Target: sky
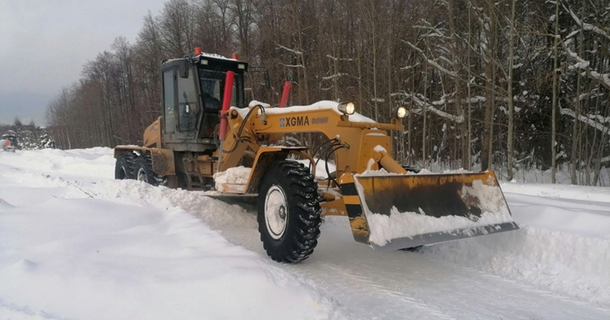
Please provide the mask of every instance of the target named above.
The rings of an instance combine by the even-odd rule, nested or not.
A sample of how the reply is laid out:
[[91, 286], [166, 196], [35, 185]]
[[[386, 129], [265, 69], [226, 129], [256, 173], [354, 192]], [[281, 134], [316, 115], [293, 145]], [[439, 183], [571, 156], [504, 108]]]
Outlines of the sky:
[[94, 59], [101, 52], [108, 50], [116, 37], [125, 36], [130, 43], [134, 43], [143, 24], [143, 19], [150, 11], [155, 17], [160, 13], [166, 0], [0, 0], [0, 124], [11, 124], [17, 116], [24, 123], [28, 123], [32, 120], [38, 125], [44, 125], [44, 115], [48, 105], [61, 91], [80, 79], [80, 74], [85, 63]]

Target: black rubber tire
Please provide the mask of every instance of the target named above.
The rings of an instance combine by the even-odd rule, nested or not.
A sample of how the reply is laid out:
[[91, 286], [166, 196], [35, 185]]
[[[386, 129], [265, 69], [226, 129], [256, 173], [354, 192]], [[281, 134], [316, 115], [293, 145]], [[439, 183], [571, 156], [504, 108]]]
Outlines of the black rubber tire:
[[125, 151], [118, 156], [115, 165], [115, 179], [121, 180], [126, 179], [135, 179], [134, 168], [136, 156], [133, 152], [129, 151]]
[[[273, 163], [266, 172], [260, 186], [258, 198], [258, 223], [261, 241], [268, 255], [274, 260], [279, 262], [296, 263], [307, 259], [313, 252], [320, 234], [321, 212], [316, 183], [308, 168], [299, 162], [283, 160]], [[281, 235], [272, 236], [273, 231], [271, 231], [265, 216], [267, 193], [273, 190], [283, 192], [284, 200], [282, 212], [285, 216], [284, 222], [284, 229]]]
[[149, 153], [143, 153], [135, 159], [134, 174], [134, 179], [139, 180], [145, 182], [154, 186], [165, 185], [167, 180], [166, 177], [158, 175], [152, 170], [152, 164]]

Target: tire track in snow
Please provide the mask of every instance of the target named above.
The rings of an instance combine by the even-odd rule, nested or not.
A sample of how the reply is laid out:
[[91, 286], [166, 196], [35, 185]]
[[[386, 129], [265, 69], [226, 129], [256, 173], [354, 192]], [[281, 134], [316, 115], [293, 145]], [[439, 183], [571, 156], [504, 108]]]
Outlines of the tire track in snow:
[[372, 300], [379, 300], [385, 303], [387, 307], [394, 305], [396, 306], [395, 310], [406, 309], [412, 309], [405, 313], [414, 318], [421, 319], [434, 319], [455, 320], [456, 318], [444, 312], [435, 305], [431, 305], [423, 301], [408, 295], [397, 288], [383, 284], [366, 275], [371, 271], [365, 273], [361, 264], [358, 271], [347, 269], [341, 265], [326, 263], [321, 263], [320, 266], [324, 268], [323, 273], [331, 272], [336, 275], [338, 275], [342, 278], [351, 279], [355, 281], [353, 288], [363, 288], [366, 290], [358, 290], [361, 299]]
[[53, 315], [47, 313], [43, 310], [34, 311], [27, 307], [23, 307], [12, 304], [8, 304], [0, 300], [0, 318], [5, 319], [36, 320], [44, 319], [51, 320], [70, 320], [66, 318], [59, 318]]

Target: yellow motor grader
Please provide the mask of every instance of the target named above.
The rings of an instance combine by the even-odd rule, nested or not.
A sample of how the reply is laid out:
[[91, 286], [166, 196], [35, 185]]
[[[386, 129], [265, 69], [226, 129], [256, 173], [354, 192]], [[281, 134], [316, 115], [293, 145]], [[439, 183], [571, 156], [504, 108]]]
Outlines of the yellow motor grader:
[[[196, 48], [195, 53], [184, 58], [165, 61], [161, 67], [163, 95], [161, 103], [162, 115], [145, 130], [143, 146], [117, 146], [114, 151], [116, 161], [115, 178], [140, 180], [155, 185], [205, 191], [206, 195], [217, 197], [251, 197], [257, 200], [259, 232], [266, 252], [274, 261], [296, 263], [310, 256], [317, 244], [322, 216], [334, 215], [345, 216], [349, 219], [354, 239], [378, 250], [391, 250], [416, 247], [462, 238], [517, 229], [496, 178], [494, 172], [446, 174], [417, 174], [409, 172], [392, 158], [389, 130], [404, 130], [399, 120], [406, 115], [406, 110], [399, 108], [392, 123], [378, 123], [355, 112], [355, 104], [323, 101], [307, 106], [284, 107], [285, 95], [278, 108], [254, 101], [248, 104], [245, 100], [244, 79], [248, 66], [246, 62], [213, 54], [204, 54]], [[277, 143], [289, 133], [322, 133], [328, 139], [312, 152], [305, 146], [288, 146]], [[325, 174], [316, 174], [316, 165], [320, 158], [327, 161]], [[329, 169], [328, 161], [334, 162], [333, 170]]]

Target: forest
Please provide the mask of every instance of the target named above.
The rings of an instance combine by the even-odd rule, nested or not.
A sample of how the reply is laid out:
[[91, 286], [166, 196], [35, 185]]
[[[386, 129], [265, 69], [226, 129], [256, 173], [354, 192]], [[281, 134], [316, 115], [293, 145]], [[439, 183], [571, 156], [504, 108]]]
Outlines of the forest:
[[[393, 132], [394, 156], [404, 164], [447, 170], [454, 169], [476, 170], [495, 169], [504, 179], [511, 180], [520, 172], [538, 170], [550, 173], [548, 182], [555, 183], [558, 171], [564, 172], [569, 184], [606, 185], [610, 161], [610, 3], [606, 0], [557, 0], [553, 1], [477, 0], [169, 0], [159, 13], [145, 16], [137, 39], [132, 44], [119, 34], [111, 47], [91, 59], [82, 69], [81, 80], [61, 90], [49, 105], [46, 114], [48, 129], [59, 148], [77, 148], [141, 143], [143, 129], [160, 115], [160, 63], [166, 59], [183, 57], [199, 46], [206, 52], [230, 56], [234, 52], [254, 70], [265, 68], [269, 74], [270, 89], [265, 89], [258, 76], [249, 77], [247, 97], [277, 105], [284, 80], [293, 81], [290, 105], [308, 105], [320, 100], [353, 101], [358, 112], [380, 122], [390, 122], [398, 105], [410, 110], [403, 132]], [[305, 143], [315, 148], [316, 139], [305, 139]]]

